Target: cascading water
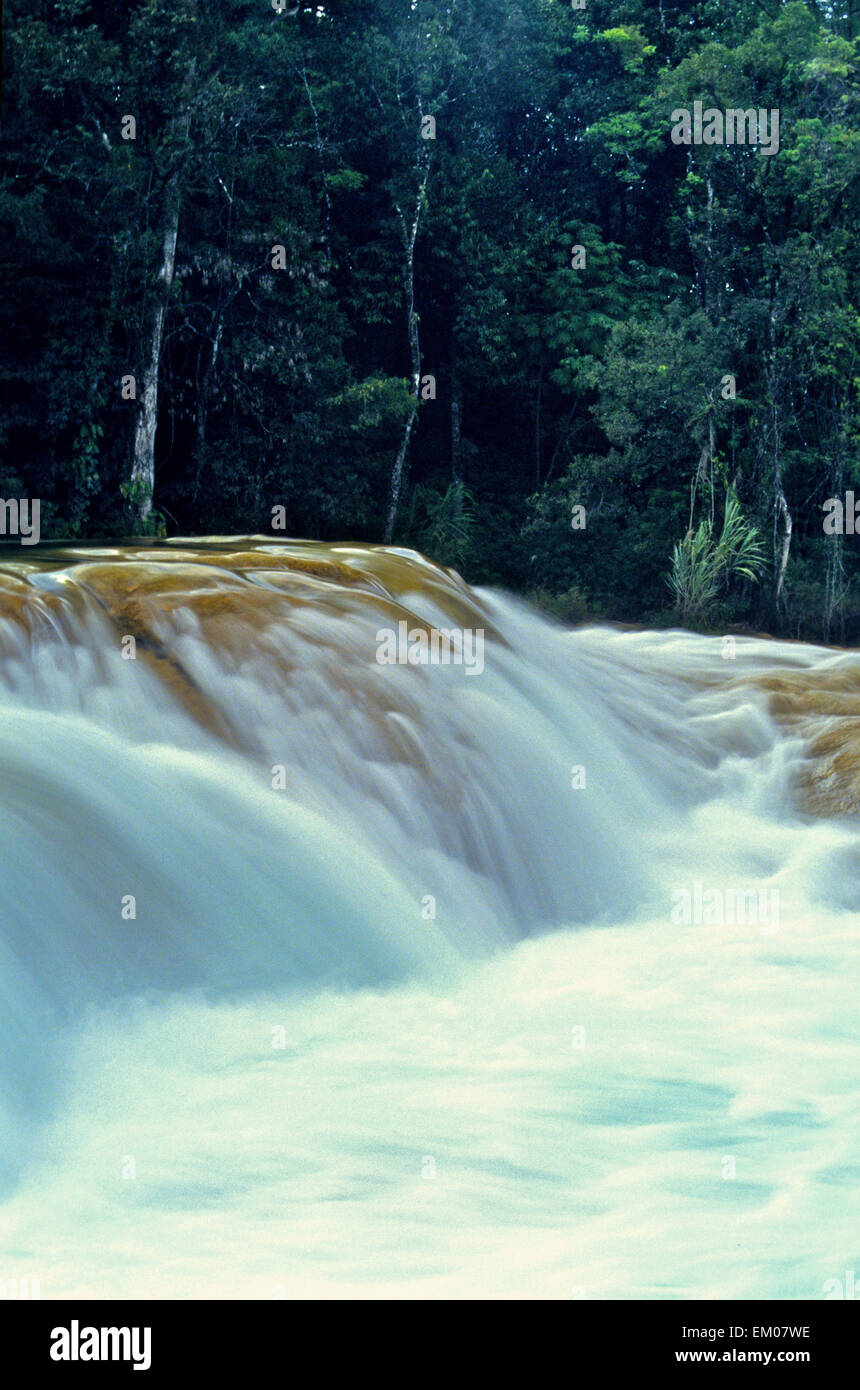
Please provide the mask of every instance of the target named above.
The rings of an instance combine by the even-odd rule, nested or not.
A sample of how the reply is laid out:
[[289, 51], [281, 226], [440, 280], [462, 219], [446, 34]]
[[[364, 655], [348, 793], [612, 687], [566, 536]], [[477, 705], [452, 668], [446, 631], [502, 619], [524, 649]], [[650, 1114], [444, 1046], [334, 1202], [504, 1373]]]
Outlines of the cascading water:
[[[735, 646], [687, 634], [560, 629], [518, 602], [466, 585], [411, 552], [369, 547], [234, 540], [0, 556], [0, 939], [1, 1280], [37, 1278], [48, 1296], [506, 1295], [813, 1297], [857, 1263], [858, 1111], [851, 1050], [857, 978], [858, 842], [850, 818], [855, 761], [835, 722], [860, 698], [860, 660], [853, 654], [746, 638]], [[379, 631], [467, 629], [484, 633], [483, 666], [380, 663]], [[746, 915], [725, 909], [735, 891], [752, 907]]]

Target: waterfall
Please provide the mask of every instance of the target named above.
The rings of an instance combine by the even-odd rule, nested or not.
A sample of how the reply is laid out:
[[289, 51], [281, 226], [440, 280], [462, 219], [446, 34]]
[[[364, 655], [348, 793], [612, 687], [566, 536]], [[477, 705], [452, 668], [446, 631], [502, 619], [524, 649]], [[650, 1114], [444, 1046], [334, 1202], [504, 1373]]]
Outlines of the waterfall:
[[[44, 1292], [184, 1296], [178, 1281], [144, 1253], [150, 1226], [191, 1272], [185, 1294], [512, 1292], [527, 1276], [549, 1295], [588, 1285], [594, 1296], [648, 1296], [661, 1281], [651, 1240], [663, 1244], [668, 1282], [691, 1296], [809, 1295], [852, 1251], [815, 1184], [846, 1196], [858, 1183], [847, 1039], [860, 891], [853, 809], [860, 665], [855, 654], [791, 643], [588, 627], [569, 632], [509, 596], [476, 589], [406, 549], [228, 537], [222, 540], [3, 552], [0, 556], [0, 1020], [0, 1193], [15, 1240], [0, 1253], [0, 1277], [41, 1277]], [[109, 1247], [103, 1263], [48, 1257], [40, 1224], [43, 1204], [80, 1260], [83, 1240], [65, 1201], [73, 1188]], [[686, 1210], [722, 1251], [711, 1263], [673, 1230], [673, 1211]], [[413, 659], [380, 660], [385, 633], [411, 635]], [[760, 1255], [743, 1263], [724, 1231], [724, 1210]], [[481, 633], [482, 666], [469, 670], [455, 634]], [[755, 902], [778, 903], [778, 915], [755, 917]], [[442, 631], [456, 638], [434, 649], [423, 639]], [[636, 1177], [649, 1197], [632, 1211]], [[741, 1176], [720, 1175], [729, 1157]]]

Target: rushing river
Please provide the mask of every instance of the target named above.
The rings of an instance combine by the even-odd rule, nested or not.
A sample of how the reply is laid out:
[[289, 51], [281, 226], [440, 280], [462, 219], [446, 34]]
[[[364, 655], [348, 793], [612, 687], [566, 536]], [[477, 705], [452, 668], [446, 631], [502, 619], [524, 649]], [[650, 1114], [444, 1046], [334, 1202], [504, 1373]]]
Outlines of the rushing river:
[[[857, 1084], [858, 939], [860, 655], [792, 643], [556, 626], [514, 599], [468, 587], [409, 551], [239, 540], [0, 554], [0, 1282], [37, 1280], [43, 1297], [830, 1297], [860, 1265], [860, 1107]], [[482, 663], [382, 663], [379, 632], [481, 631]]]

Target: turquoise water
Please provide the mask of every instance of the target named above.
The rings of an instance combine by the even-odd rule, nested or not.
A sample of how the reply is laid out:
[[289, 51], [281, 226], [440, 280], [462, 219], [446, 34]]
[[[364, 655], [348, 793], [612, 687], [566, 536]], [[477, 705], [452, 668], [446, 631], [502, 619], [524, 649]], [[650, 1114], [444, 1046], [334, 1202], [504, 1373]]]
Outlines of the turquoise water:
[[[3, 622], [0, 758], [3, 1176], [0, 1281], [39, 1279], [43, 1297], [819, 1297], [860, 1267], [857, 1059], [858, 906], [857, 839], [851, 823], [805, 818], [792, 793], [805, 748], [773, 723], [755, 687], [728, 688], [721, 642], [680, 633], [565, 632], [513, 601], [484, 592], [469, 600], [494, 632], [480, 677], [447, 668], [379, 667], [374, 658], [378, 613], [272, 610], [244, 656], [213, 640], [190, 598], [159, 619], [161, 640], [237, 737], [208, 733], [143, 662], [110, 662], [115, 633], [98, 610], [24, 642]], [[732, 675], [852, 660], [817, 649], [739, 640]], [[777, 917], [760, 921], [726, 911], [731, 894], [776, 893]], [[446, 615], [417, 583], [409, 607], [434, 623]], [[671, 910], [684, 893], [710, 909], [680, 923]]]

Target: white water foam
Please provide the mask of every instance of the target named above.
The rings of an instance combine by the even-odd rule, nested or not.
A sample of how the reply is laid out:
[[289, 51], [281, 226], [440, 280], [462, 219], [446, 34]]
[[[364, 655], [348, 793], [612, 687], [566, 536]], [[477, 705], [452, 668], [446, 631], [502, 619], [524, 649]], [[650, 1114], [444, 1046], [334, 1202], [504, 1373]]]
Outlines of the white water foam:
[[[564, 632], [510, 599], [477, 596], [508, 645], [488, 643], [486, 673], [470, 681], [454, 670], [374, 667], [373, 615], [345, 630], [322, 615], [306, 618], [316, 650], [336, 655], [342, 682], [322, 657], [306, 659], [288, 690], [271, 675], [265, 643], [289, 640], [274, 627], [242, 669], [207, 646], [188, 613], [165, 639], [243, 741], [229, 750], [198, 726], [141, 666], [106, 675], [98, 653], [49, 646], [8, 665], [0, 708], [3, 1081], [5, 1179], [0, 1280], [40, 1279], [43, 1296], [246, 1297], [821, 1297], [825, 1282], [858, 1267], [857, 837], [847, 822], [812, 822], [791, 806], [790, 780], [805, 751], [771, 722], [762, 696], [726, 689], [719, 641], [676, 633]], [[779, 890], [778, 926], [673, 922], [673, 894], [695, 883]], [[733, 673], [851, 659], [792, 644], [739, 641]], [[384, 738], [372, 695], [388, 680]], [[120, 920], [119, 901], [135, 893], [137, 920]], [[287, 790], [271, 789], [272, 765], [288, 767]], [[585, 766], [586, 787], [571, 787], [571, 766]], [[365, 703], [338, 691], [369, 690]]]

